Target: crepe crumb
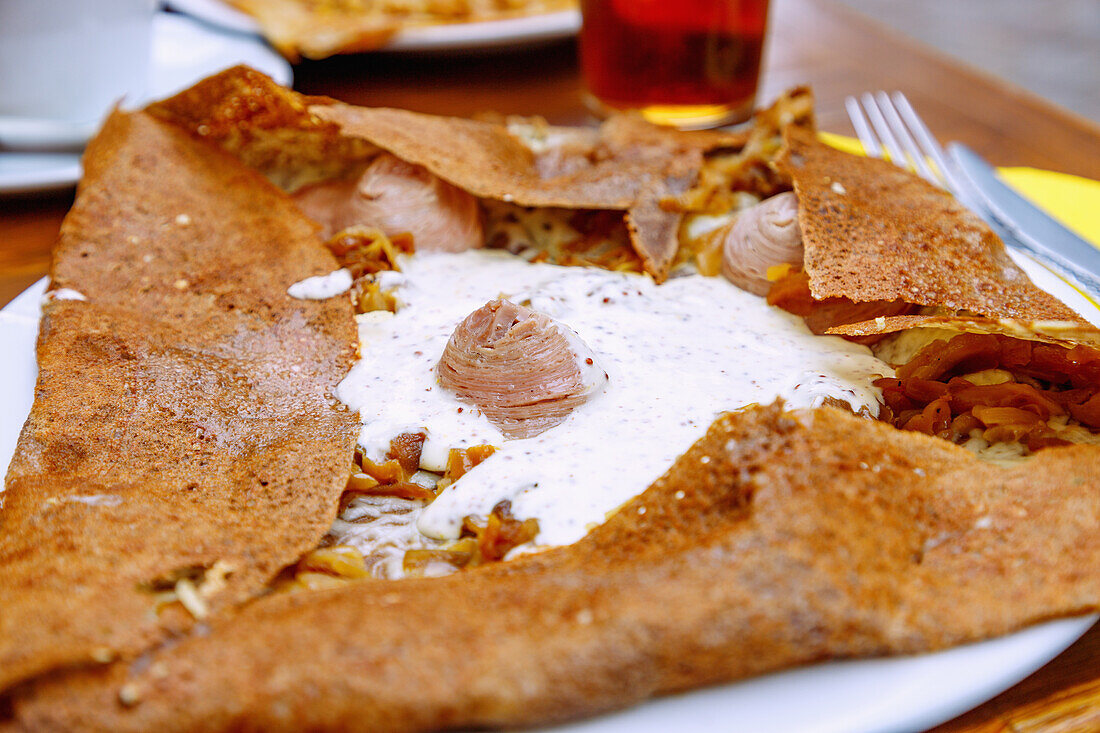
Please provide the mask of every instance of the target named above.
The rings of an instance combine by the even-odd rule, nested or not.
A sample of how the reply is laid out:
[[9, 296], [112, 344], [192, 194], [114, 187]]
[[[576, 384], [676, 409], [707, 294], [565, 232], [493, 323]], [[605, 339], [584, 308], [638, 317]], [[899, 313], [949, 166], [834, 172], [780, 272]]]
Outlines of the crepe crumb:
[[186, 290], [189, 286], [189, 282], [185, 279], [181, 278], [174, 282], [174, 287], [179, 290]]
[[131, 707], [139, 703], [141, 698], [141, 693], [138, 684], [134, 682], [126, 683], [119, 691], [118, 698], [120, 703], [127, 707]]
[[186, 214], [180, 214], [175, 217], [175, 223], [180, 226], [187, 226], [191, 224], [192, 220], [190, 216]]
[[843, 185], [836, 181], [831, 183], [830, 188], [833, 192], [837, 194], [842, 195], [846, 194], [846, 190]]
[[198, 594], [203, 600], [208, 599], [224, 590], [228, 584], [228, 577], [234, 572], [234, 567], [230, 564], [222, 560], [217, 560], [204, 574], [202, 579], [197, 589]]
[[583, 625], [591, 625], [594, 619], [594, 613], [589, 609], [582, 609], [576, 614], [575, 619], [578, 624]]
[[106, 664], [112, 662], [116, 657], [115, 651], [107, 647], [97, 647], [92, 650], [91, 655], [92, 660], [101, 664]]

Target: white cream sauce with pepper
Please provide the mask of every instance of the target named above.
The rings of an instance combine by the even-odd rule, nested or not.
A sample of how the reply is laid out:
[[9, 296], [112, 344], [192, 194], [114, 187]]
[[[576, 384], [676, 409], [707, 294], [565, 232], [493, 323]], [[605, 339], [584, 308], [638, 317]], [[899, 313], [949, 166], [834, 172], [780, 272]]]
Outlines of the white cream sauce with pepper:
[[[421, 532], [435, 538], [457, 537], [464, 515], [487, 515], [500, 500], [510, 500], [515, 517], [539, 519], [538, 546], [573, 543], [620, 505], [640, 493], [705, 431], [718, 414], [754, 403], [769, 403], [781, 395], [791, 407], [819, 406], [828, 396], [877, 414], [879, 396], [871, 381], [892, 371], [863, 345], [811, 334], [801, 320], [718, 278], [688, 275], [657, 285], [645, 275], [532, 263], [500, 251], [473, 250], [460, 254], [422, 254], [401, 260], [401, 273], [382, 273], [382, 287], [395, 287], [400, 306], [396, 314], [382, 312], [360, 315], [361, 360], [338, 387], [337, 396], [362, 416], [360, 443], [368, 458], [382, 460], [393, 437], [404, 432], [426, 432], [421, 467], [442, 472], [449, 448], [491, 443], [498, 451], [449, 487], [423, 511], [417, 523]], [[592, 351], [609, 378], [606, 388], [577, 409], [562, 423], [531, 439], [507, 440], [477, 409], [457, 400], [437, 383], [435, 366], [455, 326], [472, 311], [500, 295], [544, 313], [572, 328]]]

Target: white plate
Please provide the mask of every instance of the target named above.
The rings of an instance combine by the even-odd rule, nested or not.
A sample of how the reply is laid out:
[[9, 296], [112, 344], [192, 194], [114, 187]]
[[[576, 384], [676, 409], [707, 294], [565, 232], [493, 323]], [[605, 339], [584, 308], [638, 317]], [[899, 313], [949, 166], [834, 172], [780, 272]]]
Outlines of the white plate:
[[[724, 731], [823, 733], [898, 733], [922, 730], [952, 718], [1015, 684], [1056, 656], [1092, 626], [1097, 615], [1042, 624], [1005, 637], [920, 656], [827, 663], [651, 701], [626, 710], [553, 729], [558, 733], [634, 733], [640, 730], [673, 730], [677, 733]], [[0, 383], [4, 385], [6, 409], [0, 413], [0, 470], [6, 471], [20, 428], [31, 406], [36, 373], [34, 346], [40, 297], [47, 284], [42, 279], [0, 311], [0, 345], [6, 356], [0, 362]], [[1012, 253], [1036, 284], [1048, 290], [1094, 323], [1100, 322], [1100, 311], [1065, 282], [1038, 263]]]
[[[576, 34], [581, 24], [580, 10], [565, 10], [535, 16], [474, 23], [455, 23], [409, 28], [401, 31], [388, 43], [376, 50], [388, 52], [464, 51], [517, 46], [566, 38]], [[168, 6], [220, 27], [240, 32], [260, 34], [260, 28], [253, 18], [219, 0], [168, 0]]]
[[[287, 62], [258, 39], [244, 35], [225, 33], [181, 15], [161, 13], [154, 20], [152, 50], [148, 94], [142, 99], [123, 101], [125, 107], [136, 107], [154, 99], [164, 98], [187, 88], [200, 79], [239, 63], [247, 64], [272, 77], [278, 83], [288, 87], [292, 81], [292, 70]], [[80, 177], [79, 155], [75, 153], [42, 153], [0, 152], [0, 194], [23, 194], [72, 186]], [[57, 123], [29, 124], [27, 120], [0, 119], [0, 143], [25, 147], [38, 143], [44, 146], [81, 146], [94, 133], [97, 126], [65, 126]]]

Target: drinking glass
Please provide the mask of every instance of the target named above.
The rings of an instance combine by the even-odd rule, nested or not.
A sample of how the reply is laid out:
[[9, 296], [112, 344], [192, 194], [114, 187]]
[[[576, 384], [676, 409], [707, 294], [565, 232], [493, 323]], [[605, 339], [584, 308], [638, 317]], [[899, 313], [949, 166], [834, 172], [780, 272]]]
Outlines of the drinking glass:
[[768, 9], [768, 0], [582, 0], [583, 24], [580, 36], [580, 56], [588, 107], [601, 117], [614, 110], [637, 110], [651, 122], [688, 129], [710, 127], [748, 119], [754, 104]]

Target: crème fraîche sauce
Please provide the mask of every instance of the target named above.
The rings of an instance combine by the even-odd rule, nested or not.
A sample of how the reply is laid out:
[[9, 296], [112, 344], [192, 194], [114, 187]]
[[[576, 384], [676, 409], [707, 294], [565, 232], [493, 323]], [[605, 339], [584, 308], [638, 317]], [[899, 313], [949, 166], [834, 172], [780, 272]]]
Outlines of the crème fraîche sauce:
[[[416, 526], [427, 538], [457, 538], [465, 515], [485, 516], [501, 500], [508, 500], [517, 519], [538, 518], [537, 547], [573, 543], [628, 500], [642, 492], [697, 440], [720, 413], [782, 397], [790, 408], [818, 406], [828, 397], [877, 415], [879, 396], [871, 381], [892, 371], [865, 347], [836, 337], [811, 335], [802, 320], [719, 278], [687, 274], [658, 285], [645, 275], [533, 263], [501, 251], [476, 250], [458, 254], [420, 254], [402, 259], [400, 272], [381, 273], [381, 286], [394, 289], [399, 305], [397, 313], [373, 312], [358, 316], [362, 358], [338, 387], [337, 397], [361, 415], [360, 447], [371, 460], [382, 462], [394, 436], [409, 432], [426, 433], [420, 467], [442, 473], [450, 449], [487, 444], [497, 447], [493, 455], [451, 485], [420, 513]], [[508, 440], [476, 407], [460, 400], [438, 383], [436, 365], [456, 325], [472, 311], [501, 296], [547, 315], [576, 332], [607, 376], [606, 385], [558, 425], [533, 438]]]

